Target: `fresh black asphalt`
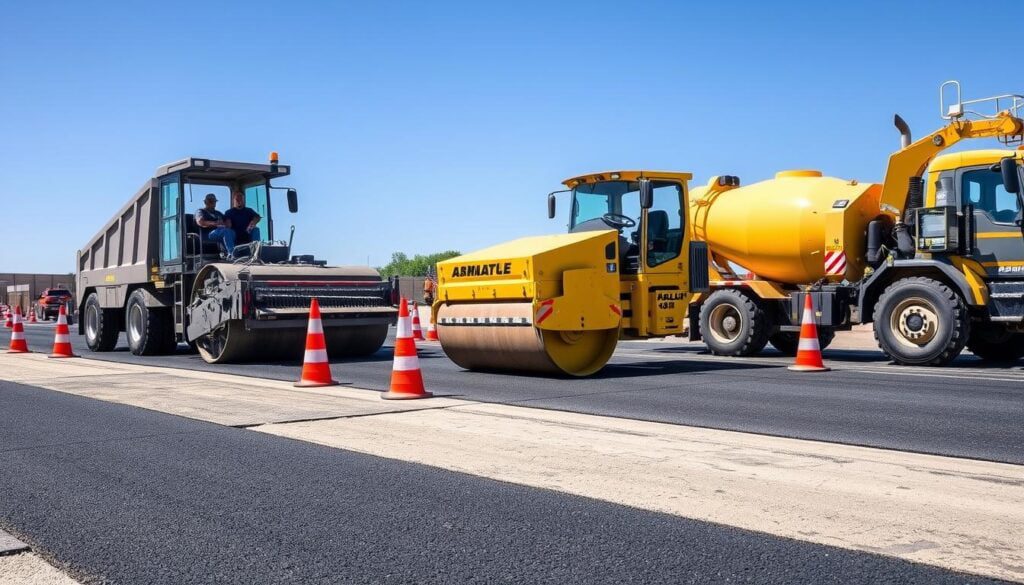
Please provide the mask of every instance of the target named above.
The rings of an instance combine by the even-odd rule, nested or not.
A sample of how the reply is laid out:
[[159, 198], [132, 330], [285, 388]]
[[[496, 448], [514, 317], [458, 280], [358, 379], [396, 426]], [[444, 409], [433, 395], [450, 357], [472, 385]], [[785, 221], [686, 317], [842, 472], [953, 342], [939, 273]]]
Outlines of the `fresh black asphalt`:
[[889, 558], [789, 540], [356, 453], [0, 381], [0, 526], [30, 544], [38, 553], [85, 582], [137, 584], [250, 583], [979, 583], [990, 581]]
[[[957, 361], [958, 374], [979, 377], [937, 377], [913, 368], [901, 368], [912, 376], [839, 369], [845, 365], [878, 367], [885, 364], [879, 352], [828, 350], [826, 358], [835, 362], [837, 369], [828, 373], [795, 374], [785, 369], [790, 360], [780, 358], [772, 364], [723, 361], [698, 354], [699, 345], [676, 343], [628, 343], [623, 343], [610, 364], [599, 375], [584, 379], [557, 379], [464, 371], [447, 359], [437, 344], [420, 344], [420, 361], [428, 389], [437, 394], [476, 400], [791, 437], [1024, 464], [1024, 374], [1019, 366], [992, 368], [967, 355]], [[75, 350], [89, 358], [223, 372], [281, 380], [297, 380], [302, 366], [297, 363], [208, 365], [181, 345], [177, 356], [141, 357], [130, 355], [123, 341], [115, 352], [96, 354], [84, 347], [84, 337], [72, 333]], [[334, 377], [362, 388], [385, 390], [391, 374], [391, 341], [373, 357], [333, 361]], [[36, 326], [28, 329], [29, 344], [45, 351], [52, 342], [52, 326]], [[985, 373], [1017, 374], [1017, 380], [984, 380]]]

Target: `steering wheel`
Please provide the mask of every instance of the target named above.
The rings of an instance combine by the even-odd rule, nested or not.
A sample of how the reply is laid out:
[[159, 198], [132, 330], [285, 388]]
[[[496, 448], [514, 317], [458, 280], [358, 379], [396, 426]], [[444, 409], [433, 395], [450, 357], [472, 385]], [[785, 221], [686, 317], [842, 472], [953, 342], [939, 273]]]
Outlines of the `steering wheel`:
[[636, 221], [629, 217], [623, 214], [611, 213], [607, 213], [603, 215], [602, 220], [611, 226], [617, 229], [631, 228], [636, 226]]

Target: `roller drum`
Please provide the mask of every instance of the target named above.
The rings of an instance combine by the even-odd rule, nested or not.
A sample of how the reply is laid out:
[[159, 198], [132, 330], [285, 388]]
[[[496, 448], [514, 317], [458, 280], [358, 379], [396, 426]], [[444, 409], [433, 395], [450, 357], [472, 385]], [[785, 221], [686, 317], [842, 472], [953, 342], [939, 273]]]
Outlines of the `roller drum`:
[[[305, 350], [306, 328], [272, 329], [254, 329], [246, 330], [241, 320], [231, 320], [214, 332], [197, 340], [196, 348], [207, 363], [230, 363], [262, 360], [271, 361], [290, 361], [301, 359]], [[357, 357], [371, 355], [381, 348], [386, 338], [388, 330], [388, 325], [368, 325], [363, 326], [328, 328], [325, 332], [328, 355], [332, 358]]]
[[[271, 361], [288, 361], [301, 359], [305, 348], [308, 318], [306, 314], [297, 314], [286, 321], [276, 321], [283, 326], [247, 328], [244, 320], [236, 318], [228, 319], [194, 341], [194, 346], [207, 363], [223, 363], [262, 360]], [[192, 298], [218, 298], [225, 283], [241, 280], [240, 272], [245, 271], [247, 281], [262, 279], [311, 279], [314, 285], [318, 280], [327, 284], [340, 279], [359, 279], [371, 282], [376, 273], [360, 267], [331, 268], [313, 267], [224, 265], [207, 265], [198, 276]], [[381, 348], [388, 333], [388, 323], [356, 325], [339, 324], [333, 325], [325, 322], [325, 336], [329, 355], [334, 358], [371, 355]], [[358, 304], [354, 310], [371, 310], [367, 309]]]
[[614, 351], [618, 337], [618, 329], [575, 331], [555, 331], [543, 330], [533, 326], [533, 305], [528, 302], [508, 302], [504, 303], [485, 303], [441, 304], [436, 318], [438, 336], [443, 350], [454, 363], [468, 370], [502, 371], [515, 373], [584, 376], [597, 372], [607, 363]]

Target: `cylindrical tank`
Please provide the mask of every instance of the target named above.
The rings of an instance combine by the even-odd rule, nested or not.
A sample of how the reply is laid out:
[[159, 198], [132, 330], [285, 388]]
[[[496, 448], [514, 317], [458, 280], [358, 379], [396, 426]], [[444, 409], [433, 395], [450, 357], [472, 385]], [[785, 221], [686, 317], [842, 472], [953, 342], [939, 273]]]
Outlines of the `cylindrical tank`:
[[696, 188], [691, 195], [690, 217], [696, 239], [707, 242], [713, 254], [742, 266], [761, 278], [791, 285], [811, 283], [823, 278], [833, 281], [858, 280], [863, 276], [866, 226], [879, 212], [880, 185], [822, 176], [819, 171], [782, 171], [773, 179], [737, 188], [716, 188], [713, 180], [709, 186]]

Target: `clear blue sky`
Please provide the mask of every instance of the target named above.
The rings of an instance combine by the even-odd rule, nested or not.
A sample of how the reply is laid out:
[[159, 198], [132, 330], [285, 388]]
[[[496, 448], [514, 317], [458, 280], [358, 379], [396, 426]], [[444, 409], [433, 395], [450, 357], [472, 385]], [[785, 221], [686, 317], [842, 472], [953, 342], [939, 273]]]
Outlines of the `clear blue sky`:
[[[918, 136], [938, 126], [937, 86], [945, 79], [959, 78], [970, 96], [1023, 91], [1012, 32], [996, 37], [957, 28], [963, 4], [952, 2], [508, 2], [170, 2], [109, 2], [7, 2], [0, 18], [0, 273], [73, 271], [74, 254], [162, 163], [192, 155], [231, 160], [262, 160], [275, 149], [295, 172], [289, 183], [300, 190], [301, 214], [278, 216], [278, 226], [297, 225], [296, 248], [337, 263], [384, 264], [395, 250], [423, 253], [453, 248], [467, 251], [523, 235], [561, 231], [566, 221], [546, 219], [544, 196], [569, 175], [613, 168], [653, 168], [692, 171], [699, 182], [714, 174], [739, 174], [748, 184], [784, 168], [819, 168], [831, 175], [879, 181], [888, 155], [899, 143], [890, 117], [900, 111]], [[1005, 3], [962, 18], [1019, 24], [1022, 12]]]

